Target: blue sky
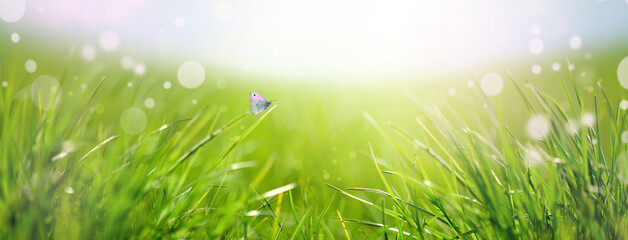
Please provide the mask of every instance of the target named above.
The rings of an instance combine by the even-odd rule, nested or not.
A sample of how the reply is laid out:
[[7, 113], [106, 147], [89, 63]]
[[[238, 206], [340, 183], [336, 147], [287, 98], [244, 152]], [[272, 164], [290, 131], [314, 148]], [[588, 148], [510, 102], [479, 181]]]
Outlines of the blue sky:
[[[592, 51], [627, 40], [628, 2], [620, 0], [614, 1], [577, 0], [573, 1], [450, 1], [417, 1], [403, 0], [381, 1], [337, 1], [327, 0], [313, 1], [291, 0], [256, 1], [177, 1], [123, 0], [101, 1], [67, 0], [35, 0], [25, 2], [23, 16], [19, 17], [19, 1], [0, 0], [0, 4], [5, 10], [0, 12], [0, 17], [4, 16], [2, 24], [18, 32], [23, 28], [45, 37], [62, 39], [70, 44], [95, 46], [96, 51], [108, 54], [129, 55], [137, 59], [157, 57], [161, 58], [194, 59], [204, 63], [269, 74], [344, 76], [383, 75], [402, 72], [412, 73], [445, 67], [467, 67], [499, 61], [509, 61], [519, 58], [552, 57], [568, 51]], [[104, 33], [114, 33], [120, 42], [113, 49], [105, 50], [100, 42]], [[575, 47], [569, 44], [575, 36], [580, 43]]]

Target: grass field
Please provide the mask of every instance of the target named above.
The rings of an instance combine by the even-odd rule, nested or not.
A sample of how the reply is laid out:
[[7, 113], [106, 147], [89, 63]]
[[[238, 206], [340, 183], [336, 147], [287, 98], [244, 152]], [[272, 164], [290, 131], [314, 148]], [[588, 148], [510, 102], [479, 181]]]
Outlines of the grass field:
[[[0, 238], [5, 239], [179, 239], [183, 238], [270, 239], [628, 239], [628, 178], [628, 120], [620, 102], [626, 99], [626, 92], [617, 81], [617, 65], [628, 51], [602, 49], [587, 61], [580, 52], [539, 63], [544, 67], [542, 74], [532, 75], [528, 61], [514, 62], [485, 71], [495, 71], [503, 78], [504, 88], [498, 96], [486, 96], [480, 88], [483, 71], [456, 72], [414, 80], [393, 78], [390, 82], [283, 81], [206, 65], [208, 76], [202, 86], [192, 90], [181, 87], [175, 72], [181, 61], [146, 61], [144, 75], [120, 68], [120, 55], [102, 55], [89, 62], [81, 58], [80, 45], [57, 48], [24, 40], [16, 45], [3, 38], [0, 47], [0, 87]], [[250, 115], [248, 93], [255, 90], [274, 100], [272, 107], [258, 116]], [[31, 74], [24, 68], [27, 59], [35, 59], [37, 67]], [[563, 66], [559, 72], [551, 71], [551, 62], [558, 62]], [[565, 67], [572, 63], [576, 66], [573, 71]]]

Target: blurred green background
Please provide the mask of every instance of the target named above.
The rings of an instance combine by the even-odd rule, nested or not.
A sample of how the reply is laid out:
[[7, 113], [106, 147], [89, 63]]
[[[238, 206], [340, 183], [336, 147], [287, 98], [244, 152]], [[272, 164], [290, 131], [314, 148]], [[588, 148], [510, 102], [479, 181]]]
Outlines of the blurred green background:
[[[0, 29], [1, 103], [2, 149], [0, 212], [1, 233], [7, 238], [198, 238], [213, 237], [236, 238], [348, 238], [337, 218], [336, 209], [343, 217], [379, 222], [383, 212], [340, 194], [325, 183], [344, 189], [352, 187], [386, 188], [373, 164], [369, 144], [374, 150], [380, 169], [394, 171], [416, 171], [403, 162], [406, 154], [428, 174], [414, 174], [443, 187], [453, 179], [428, 152], [395, 132], [394, 128], [402, 129], [440, 156], [456, 149], [455, 142], [438, 147], [447, 134], [437, 131], [440, 122], [426, 121], [426, 129], [434, 129], [435, 139], [416, 121], [435, 117], [434, 108], [453, 124], [475, 131], [500, 149], [509, 147], [500, 143], [502, 126], [519, 142], [535, 146], [543, 142], [530, 137], [530, 119], [534, 116], [517, 90], [517, 85], [532, 97], [532, 86], [557, 100], [556, 105], [569, 112], [580, 100], [583, 105], [574, 117], [577, 129], [585, 129], [587, 113], [593, 115], [602, 152], [608, 156], [627, 147], [621, 130], [626, 128], [619, 105], [628, 96], [618, 80], [619, 63], [628, 55], [628, 48], [621, 37], [582, 49], [570, 49], [562, 52], [546, 47], [548, 54], [541, 57], [521, 55], [458, 66], [443, 66], [422, 74], [410, 71], [393, 72], [389, 75], [375, 74], [370, 77], [368, 68], [358, 75], [283, 75], [243, 70], [238, 66], [212, 61], [200, 61], [206, 76], [199, 87], [191, 89], [182, 86], [177, 75], [179, 66], [190, 59], [184, 55], [137, 52], [128, 44], [113, 52], [95, 50], [95, 58], [86, 57], [85, 43], [68, 36], [50, 38], [51, 29], [3, 23]], [[249, 91], [259, 92], [276, 106], [264, 117], [249, 115]], [[385, 233], [363, 224], [347, 224], [348, 233], [356, 239], [389, 237]], [[497, 73], [503, 85], [496, 96], [485, 96], [481, 78], [491, 72]], [[561, 79], [573, 82], [580, 95], [562, 96]], [[381, 205], [385, 197], [358, 192], [357, 196]], [[126, 69], [123, 58], [135, 54], [143, 57]], [[604, 88], [610, 108], [599, 108], [602, 96], [598, 84]], [[289, 192], [263, 194], [283, 186], [293, 190]], [[414, 201], [429, 201], [427, 194], [417, 193]], [[214, 137], [196, 150], [195, 145], [216, 132]], [[574, 238], [574, 224], [561, 231]], [[251, 210], [273, 207], [259, 217]], [[509, 236], [497, 234], [468, 236], [472, 238]], [[537, 63], [542, 69], [539, 75], [530, 70]], [[491, 119], [493, 112], [503, 125], [496, 125]], [[194, 153], [182, 161], [177, 160], [193, 149]], [[234, 163], [255, 163], [241, 169]], [[13, 32], [19, 32], [19, 41], [12, 39]], [[221, 126], [233, 122], [222, 131], [214, 132]], [[99, 145], [113, 135], [119, 137]], [[394, 183], [400, 192], [404, 184]], [[560, 69], [552, 70], [553, 64], [560, 64]], [[319, 227], [318, 220], [325, 222], [326, 227]], [[617, 119], [608, 118], [607, 114], [616, 114]], [[308, 219], [302, 226], [299, 219]], [[385, 206], [393, 207], [389, 199]], [[402, 224], [398, 228], [413, 228]]]

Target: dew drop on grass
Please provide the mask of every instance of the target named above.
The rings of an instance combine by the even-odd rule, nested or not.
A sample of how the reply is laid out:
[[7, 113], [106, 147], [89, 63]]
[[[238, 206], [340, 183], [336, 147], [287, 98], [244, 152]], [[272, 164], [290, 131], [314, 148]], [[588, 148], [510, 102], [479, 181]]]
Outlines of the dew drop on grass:
[[542, 70], [541, 66], [537, 64], [536, 64], [534, 65], [533, 65], [531, 69], [532, 73], [536, 74], [540, 74]]
[[450, 88], [448, 91], [449, 96], [453, 96], [452, 97], [456, 95], [456, 89], [454, 88]]
[[541, 54], [543, 52], [544, 48], [544, 44], [542, 40], [538, 38], [535, 38], [531, 40], [529, 46], [529, 50], [530, 50], [532, 54], [537, 55]]
[[89, 61], [93, 60], [96, 56], [96, 50], [93, 46], [89, 45], [86, 45], [85, 47], [84, 45], [81, 51], [81, 56], [82, 56], [84, 60]]
[[123, 130], [127, 133], [133, 135], [140, 133], [146, 128], [147, 120], [146, 114], [140, 109], [135, 107], [131, 107], [123, 112], [120, 117], [120, 125]]
[[628, 129], [627, 131], [623, 131], [621, 135], [621, 138], [622, 142], [628, 144]]
[[623, 88], [628, 89], [628, 56], [624, 58], [623, 59], [620, 63], [619, 63], [617, 71], [617, 76], [620, 83]]
[[549, 133], [550, 129], [550, 123], [546, 116], [542, 115], [536, 115], [532, 117], [528, 120], [528, 121], [526, 129], [528, 134], [532, 139], [541, 140]]
[[488, 73], [483, 76], [480, 83], [482, 91], [487, 95], [491, 96], [495, 96], [497, 95], [502, 91], [503, 87], [503, 81], [501, 77], [501, 76], [496, 73]]
[[145, 73], [146, 69], [145, 65], [141, 63], [137, 63], [134, 67], [134, 71], [136, 75], [143, 75]]
[[561, 67], [559, 63], [553, 63], [552, 66], [552, 70], [557, 72], [559, 71]]
[[34, 104], [39, 108], [45, 110], [51, 109], [56, 106], [61, 99], [62, 90], [56, 78], [49, 75], [39, 75], [34, 81], [31, 85], [31, 98]]
[[593, 126], [595, 122], [595, 116], [591, 113], [586, 113], [582, 116], [581, 121], [584, 126], [590, 127], [594, 127]]
[[177, 78], [180, 84], [184, 87], [189, 89], [193, 89], [198, 87], [204, 82], [205, 78], [205, 70], [203, 66], [199, 63], [195, 61], [187, 61], [180, 65], [177, 72]]
[[18, 43], [20, 40], [20, 35], [17, 33], [15, 32], [11, 34], [11, 41], [14, 43]]
[[163, 87], [166, 89], [170, 89], [171, 87], [171, 83], [169, 81], [165, 81], [163, 84]]
[[74, 194], [75, 191], [74, 190], [72, 187], [67, 187], [63, 190], [68, 194]]
[[626, 100], [622, 100], [620, 103], [620, 109], [623, 110], [627, 110], [628, 108], [628, 101]]
[[133, 68], [135, 64], [135, 63], [134, 59], [129, 56], [124, 56], [121, 60], [121, 64], [122, 68], [128, 70]]
[[0, 19], [8, 23], [11, 23], [19, 21], [24, 15], [26, 8], [26, 1], [24, 0], [12, 0], [8, 1], [0, 1]]
[[146, 108], [151, 109], [155, 106], [155, 102], [154, 99], [150, 98], [146, 98], [148, 99], [145, 99], [144, 104]]
[[35, 72], [37, 68], [37, 64], [34, 60], [30, 59], [28, 59], [25, 63], [25, 70], [30, 73], [31, 73]]
[[106, 51], [112, 51], [118, 48], [118, 47], [120, 43], [120, 38], [118, 34], [113, 32], [104, 32], [100, 37], [99, 42], [102, 49]]
[[580, 37], [578, 36], [572, 36], [569, 41], [569, 44], [572, 49], [579, 49], [581, 47], [582, 41]]

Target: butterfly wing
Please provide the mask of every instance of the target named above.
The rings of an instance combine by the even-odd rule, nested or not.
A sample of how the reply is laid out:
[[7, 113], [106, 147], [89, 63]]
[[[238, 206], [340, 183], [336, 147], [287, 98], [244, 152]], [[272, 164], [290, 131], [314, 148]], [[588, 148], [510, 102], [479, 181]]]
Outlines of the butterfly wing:
[[260, 100], [266, 102], [268, 101], [260, 94], [256, 92], [250, 92], [250, 99], [251, 101], [256, 100]]
[[251, 107], [251, 112], [256, 116], [260, 113], [267, 109], [271, 104], [272, 103], [265, 100], [253, 99], [252, 101], [251, 99], [251, 104], [250, 109]]

